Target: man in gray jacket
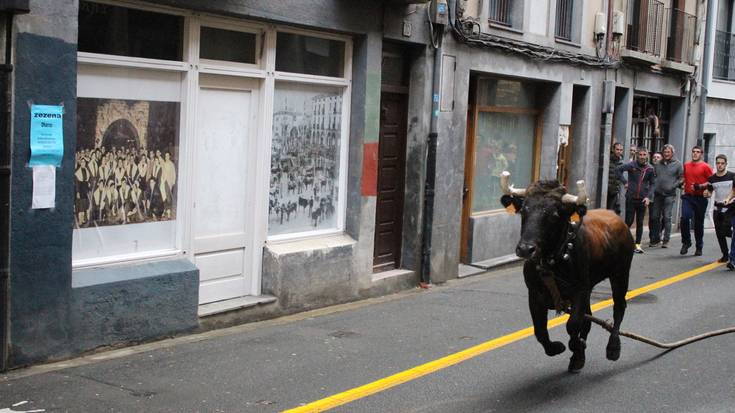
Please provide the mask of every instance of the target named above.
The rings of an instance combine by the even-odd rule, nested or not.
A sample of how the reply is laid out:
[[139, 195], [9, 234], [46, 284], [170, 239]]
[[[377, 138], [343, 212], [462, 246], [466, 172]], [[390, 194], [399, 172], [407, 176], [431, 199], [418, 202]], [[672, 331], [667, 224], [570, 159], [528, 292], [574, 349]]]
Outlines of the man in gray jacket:
[[[680, 161], [674, 158], [674, 147], [667, 143], [663, 148], [662, 154], [663, 158], [658, 164], [654, 165], [655, 171], [654, 200], [650, 209], [649, 224], [650, 247], [656, 247], [662, 242], [662, 248], [667, 248], [670, 237], [672, 218], [672, 211], [676, 196], [677, 189], [683, 184], [683, 167]], [[660, 238], [663, 231], [663, 240]]]

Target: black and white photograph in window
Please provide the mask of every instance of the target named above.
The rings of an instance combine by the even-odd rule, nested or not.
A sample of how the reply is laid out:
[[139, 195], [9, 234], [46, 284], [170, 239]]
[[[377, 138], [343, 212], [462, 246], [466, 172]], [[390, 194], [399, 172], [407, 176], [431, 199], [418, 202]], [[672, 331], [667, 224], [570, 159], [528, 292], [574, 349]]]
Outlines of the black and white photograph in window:
[[342, 90], [338, 88], [309, 86], [290, 83], [278, 83], [275, 90], [272, 132], [271, 171], [269, 205], [269, 235], [276, 235], [326, 229], [337, 228], [337, 213], [341, 131]]
[[77, 116], [78, 133], [75, 160], [75, 220], [77, 228], [93, 227], [174, 220], [176, 216], [179, 120], [179, 103], [136, 100], [126, 100], [91, 98], [79, 98]]

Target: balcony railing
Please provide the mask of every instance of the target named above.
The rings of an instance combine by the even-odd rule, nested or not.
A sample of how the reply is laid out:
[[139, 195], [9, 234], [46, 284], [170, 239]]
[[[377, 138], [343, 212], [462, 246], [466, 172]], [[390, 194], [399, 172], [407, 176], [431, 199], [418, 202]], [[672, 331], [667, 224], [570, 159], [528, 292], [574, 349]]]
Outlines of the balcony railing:
[[663, 2], [656, 0], [641, 0], [638, 7], [632, 14], [627, 27], [626, 46], [628, 49], [657, 56], [661, 55], [661, 45], [663, 36], [663, 32], [665, 11]]
[[496, 23], [507, 26], [512, 26], [511, 15], [512, 0], [489, 0], [489, 20], [494, 23]]
[[696, 27], [697, 21], [696, 16], [689, 14], [677, 9], [668, 9], [668, 16], [667, 20], [669, 24], [668, 30], [667, 49], [666, 59], [681, 63], [693, 64], [693, 51], [696, 32]]
[[714, 60], [713, 65], [713, 72], [712, 76], [715, 78], [727, 80], [735, 80], [735, 36], [733, 33], [717, 30], [715, 40]]

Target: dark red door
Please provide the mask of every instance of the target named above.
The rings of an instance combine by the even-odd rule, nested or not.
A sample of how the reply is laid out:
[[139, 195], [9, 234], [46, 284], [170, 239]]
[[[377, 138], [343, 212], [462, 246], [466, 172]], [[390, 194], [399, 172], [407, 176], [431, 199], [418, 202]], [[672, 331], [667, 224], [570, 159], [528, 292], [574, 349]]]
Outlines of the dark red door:
[[381, 109], [379, 143], [378, 176], [378, 185], [374, 255], [374, 271], [384, 271], [400, 267], [404, 187], [406, 138], [407, 128], [407, 95], [398, 93], [389, 93], [383, 92], [381, 96]]

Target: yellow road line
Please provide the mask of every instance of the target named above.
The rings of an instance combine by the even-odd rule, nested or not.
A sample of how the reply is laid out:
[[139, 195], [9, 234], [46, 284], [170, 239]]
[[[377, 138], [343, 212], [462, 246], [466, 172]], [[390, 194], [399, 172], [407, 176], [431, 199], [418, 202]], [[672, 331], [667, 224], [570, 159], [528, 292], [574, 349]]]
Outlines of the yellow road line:
[[[378, 380], [305, 405], [284, 411], [286, 413], [322, 412], [351, 402], [385, 390], [443, 369], [528, 337], [534, 334], [533, 326], [480, 344], [461, 351]], [[626, 296], [628, 300], [651, 291], [685, 280], [723, 265], [719, 263], [712, 263], [648, 285], [628, 292]], [[565, 323], [569, 315], [564, 315], [548, 320], [548, 327], [553, 328]], [[612, 299], [598, 302], [591, 306], [593, 312], [609, 307], [613, 305]]]

